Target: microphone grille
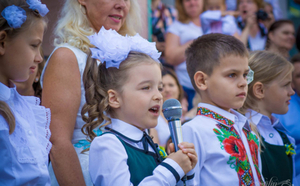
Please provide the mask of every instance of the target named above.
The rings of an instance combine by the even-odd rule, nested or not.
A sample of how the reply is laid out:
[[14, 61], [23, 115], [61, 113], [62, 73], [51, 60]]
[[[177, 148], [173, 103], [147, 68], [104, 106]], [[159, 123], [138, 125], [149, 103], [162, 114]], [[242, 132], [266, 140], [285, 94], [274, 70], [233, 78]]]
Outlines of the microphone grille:
[[163, 113], [165, 117], [167, 120], [174, 119], [180, 119], [182, 115], [182, 108], [180, 102], [176, 99], [170, 99], [166, 100], [163, 104], [163, 108], [162, 106], [163, 112]]

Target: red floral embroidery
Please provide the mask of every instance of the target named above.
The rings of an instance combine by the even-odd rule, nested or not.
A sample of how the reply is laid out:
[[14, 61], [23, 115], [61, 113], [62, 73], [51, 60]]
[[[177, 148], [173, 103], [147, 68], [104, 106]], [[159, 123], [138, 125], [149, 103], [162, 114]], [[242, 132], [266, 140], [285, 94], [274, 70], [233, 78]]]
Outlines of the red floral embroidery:
[[257, 166], [258, 162], [258, 155], [257, 157], [258, 153], [258, 145], [254, 142], [256, 141], [252, 140], [248, 142], [251, 154], [253, 158], [254, 162], [254, 164], [256, 164]]
[[223, 143], [225, 151], [230, 154], [230, 155], [235, 157], [242, 161], [244, 161], [246, 158], [245, 152], [246, 152], [242, 141], [233, 136], [229, 136], [229, 138], [224, 139]]

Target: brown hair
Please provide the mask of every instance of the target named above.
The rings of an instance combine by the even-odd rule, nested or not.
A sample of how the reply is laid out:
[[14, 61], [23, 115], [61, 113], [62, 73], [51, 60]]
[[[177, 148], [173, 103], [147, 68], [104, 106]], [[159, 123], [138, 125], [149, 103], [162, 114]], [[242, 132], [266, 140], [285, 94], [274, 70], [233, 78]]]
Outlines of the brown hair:
[[286, 24], [290, 24], [294, 26], [293, 22], [289, 20], [277, 20], [279, 21], [275, 21], [270, 27], [268, 31], [266, 44], [265, 49], [268, 49], [270, 47], [271, 43], [270, 39], [269, 38], [269, 34], [274, 32], [279, 28]]
[[290, 62], [293, 64], [297, 62], [300, 62], [300, 53], [297, 54], [296, 54], [291, 58]]
[[250, 109], [258, 111], [258, 109], [256, 103], [257, 99], [253, 93], [253, 86], [256, 82], [260, 82], [265, 85], [267, 85], [282, 75], [286, 75], [291, 74], [294, 68], [292, 64], [283, 57], [281, 55], [268, 51], [255, 51], [250, 54], [249, 63], [250, 68], [254, 71], [254, 79], [248, 86], [248, 94], [246, 99], [242, 108], [239, 109], [240, 112], [244, 114], [246, 113], [248, 109]]
[[[97, 135], [92, 131], [98, 128], [103, 127], [111, 123], [109, 116], [114, 116], [114, 110], [109, 106], [108, 95], [108, 90], [112, 89], [120, 93], [122, 93], [123, 86], [127, 80], [129, 75], [128, 70], [135, 66], [146, 63], [150, 64], [154, 63], [158, 65], [161, 65], [149, 56], [143, 53], [137, 52], [130, 52], [125, 60], [120, 64], [119, 69], [115, 68], [106, 68], [106, 62], [102, 63], [97, 67], [97, 62], [95, 59], [91, 58], [91, 54], [89, 54], [83, 76], [83, 81], [85, 90], [86, 104], [83, 106], [81, 114], [83, 119], [86, 123], [81, 129], [84, 134], [87, 135], [87, 140], [92, 141]], [[102, 124], [105, 120], [106, 124]], [[88, 116], [85, 115], [87, 112]]]
[[15, 128], [15, 118], [10, 109], [9, 108], [9, 107], [4, 101], [0, 101], [0, 115], [2, 115], [8, 124], [9, 128], [9, 134], [12, 134]]
[[244, 57], [248, 57], [248, 52], [244, 44], [233, 36], [226, 35], [222, 34], [215, 33], [213, 34], [207, 34], [197, 38], [190, 46], [186, 51], [186, 58], [187, 70], [192, 83], [197, 92], [197, 88], [194, 81], [194, 75], [197, 71], [201, 71], [207, 74], [207, 75], [211, 75], [215, 66], [219, 65], [221, 58], [231, 55], [239, 56]]
[[167, 67], [163, 67], [162, 72], [162, 77], [166, 75], [168, 75], [172, 76], [175, 80], [176, 84], [178, 87], [179, 91], [179, 95], [177, 99], [181, 102], [184, 97], [184, 92], [182, 87], [179, 82], [178, 78], [175, 72], [171, 69]]
[[[1, 0], [0, 3], [0, 12], [1, 12], [7, 7], [13, 5], [20, 7], [26, 12], [26, 17], [27, 15], [26, 21], [22, 24], [20, 28], [11, 28], [7, 22], [7, 21], [1, 14], [0, 17], [0, 31], [5, 31], [7, 35], [8, 38], [11, 39], [15, 38], [19, 34], [30, 28], [33, 24], [35, 24], [37, 20], [43, 20], [43, 22], [46, 26], [46, 20], [42, 18], [38, 11], [29, 9], [29, 6], [25, 0]], [[9, 133], [12, 134], [15, 128], [15, 119], [9, 107], [4, 101], [0, 101], [0, 114], [4, 117], [8, 124], [9, 128]]]
[[[185, 0], [176, 0], [175, 3], [175, 7], [178, 13], [178, 20], [183, 23], [188, 23], [190, 20], [190, 18], [186, 12], [185, 8], [184, 10], [183, 1]], [[204, 6], [203, 7], [204, 9]]]

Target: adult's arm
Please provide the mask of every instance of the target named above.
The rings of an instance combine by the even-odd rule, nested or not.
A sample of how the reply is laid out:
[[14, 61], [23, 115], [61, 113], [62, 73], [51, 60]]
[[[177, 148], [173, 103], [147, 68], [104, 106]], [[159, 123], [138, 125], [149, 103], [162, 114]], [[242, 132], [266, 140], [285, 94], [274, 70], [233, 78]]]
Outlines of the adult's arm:
[[257, 23], [256, 15], [253, 12], [253, 15], [248, 17], [246, 23], [245, 27], [242, 31], [241, 36], [240, 34], [240, 39], [247, 47], [248, 38], [250, 34], [250, 31]]
[[54, 172], [59, 185], [76, 185], [81, 186], [85, 185], [84, 179], [78, 157], [74, 148], [71, 142], [72, 138], [77, 114], [80, 104], [81, 95], [80, 72], [75, 54], [70, 50], [66, 48], [58, 48], [53, 54], [50, 59], [44, 75], [42, 101], [42, 105], [51, 109], [51, 120], [50, 129], [52, 134], [50, 140], [53, 146], [50, 152], [50, 157]]
[[169, 32], [169, 33], [166, 34], [166, 38], [165, 57], [168, 64], [176, 66], [182, 63], [186, 60], [185, 53], [185, 51], [190, 45], [193, 41], [194, 40], [189, 41], [182, 45], [180, 43], [180, 38], [179, 36]]

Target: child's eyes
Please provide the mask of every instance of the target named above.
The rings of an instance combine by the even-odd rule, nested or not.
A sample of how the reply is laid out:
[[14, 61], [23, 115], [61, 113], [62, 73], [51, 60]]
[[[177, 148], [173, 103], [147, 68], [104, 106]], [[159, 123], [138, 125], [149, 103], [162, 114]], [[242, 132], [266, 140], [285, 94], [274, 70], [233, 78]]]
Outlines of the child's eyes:
[[143, 87], [142, 90], [149, 90], [150, 88], [150, 86], [145, 86], [147, 87]]
[[37, 48], [39, 46], [34, 44], [33, 44], [31, 45], [33, 48]]
[[159, 87], [158, 89], [161, 93], [163, 91], [163, 87]]
[[243, 76], [245, 78], [247, 78], [248, 73], [244, 73]]
[[234, 73], [230, 74], [229, 73], [228, 77], [233, 78], [237, 77], [236, 76], [236, 74]]

